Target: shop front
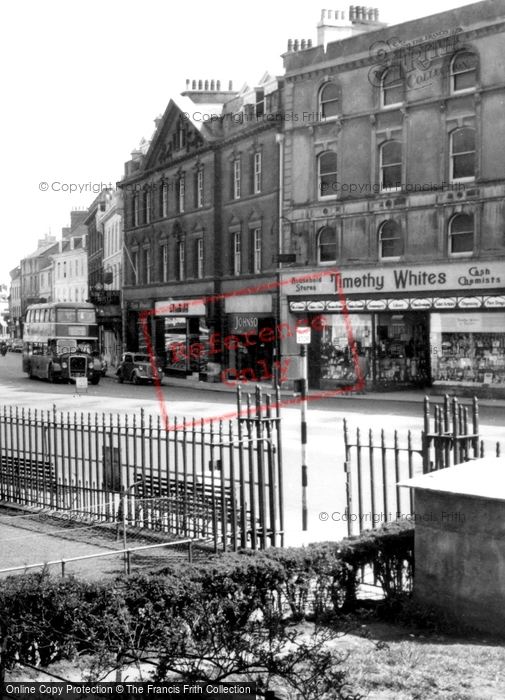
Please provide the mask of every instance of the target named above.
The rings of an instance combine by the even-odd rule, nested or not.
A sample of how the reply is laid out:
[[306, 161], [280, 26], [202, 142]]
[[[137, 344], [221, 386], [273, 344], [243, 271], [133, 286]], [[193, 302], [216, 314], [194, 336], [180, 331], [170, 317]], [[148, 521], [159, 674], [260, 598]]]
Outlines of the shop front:
[[225, 335], [223, 342], [225, 375], [223, 379], [234, 381], [271, 381], [273, 376], [274, 360], [276, 355], [275, 326], [272, 297], [268, 294], [247, 295], [231, 296], [225, 299], [225, 312], [226, 316]]
[[[505, 391], [505, 299], [500, 264], [487, 263], [483, 271], [462, 263], [435, 265], [329, 271], [297, 277], [292, 274], [284, 279], [283, 320], [293, 324], [297, 318], [306, 318], [310, 324], [317, 315], [325, 319], [321, 332], [313, 333], [309, 353], [309, 388], [325, 390], [352, 386], [357, 383], [356, 369], [351, 350], [354, 341], [361, 371], [367, 390], [390, 391], [432, 386], [434, 390], [497, 396]], [[286, 339], [281, 348], [283, 358], [293, 356], [298, 350]]]
[[170, 299], [155, 302], [156, 347], [163, 350], [165, 361], [164, 371], [168, 376], [185, 377], [190, 377], [203, 381], [209, 380], [211, 376], [219, 372], [219, 363], [215, 370], [214, 358], [209, 356], [209, 340], [210, 330], [206, 318], [206, 308], [203, 299]]

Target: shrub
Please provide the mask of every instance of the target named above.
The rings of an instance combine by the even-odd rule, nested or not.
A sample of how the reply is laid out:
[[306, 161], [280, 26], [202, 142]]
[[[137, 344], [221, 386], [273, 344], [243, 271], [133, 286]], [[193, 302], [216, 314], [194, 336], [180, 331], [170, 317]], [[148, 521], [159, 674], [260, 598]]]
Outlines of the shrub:
[[402, 521], [338, 542], [316, 543], [303, 548], [271, 549], [258, 552], [246, 551], [213, 556], [205, 565], [178, 564], [155, 574], [138, 574], [111, 582], [90, 583], [73, 578], [57, 579], [50, 577], [48, 571], [8, 578], [0, 583], [0, 628], [2, 648], [0, 676], [17, 661], [44, 666], [61, 659], [72, 660], [83, 653], [100, 656], [102, 670], [114, 663], [119, 667], [150, 655], [163, 655], [166, 672], [190, 658], [198, 659], [198, 648], [212, 650], [217, 627], [225, 676], [233, 658], [237, 666], [241, 648], [245, 659], [252, 653], [250, 641], [254, 635], [269, 640], [270, 648], [278, 650], [288, 622], [308, 616], [320, 617], [350, 612], [356, 607], [361, 567], [371, 566], [384, 591], [387, 600], [392, 600], [410, 583], [413, 567], [413, 525]]

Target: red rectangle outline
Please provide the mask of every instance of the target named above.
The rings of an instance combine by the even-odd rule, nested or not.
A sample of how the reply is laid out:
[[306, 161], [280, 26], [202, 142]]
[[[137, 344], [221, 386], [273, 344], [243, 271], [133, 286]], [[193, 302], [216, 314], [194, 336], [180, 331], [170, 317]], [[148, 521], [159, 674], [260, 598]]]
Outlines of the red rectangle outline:
[[[364, 387], [364, 381], [358, 359], [357, 351], [350, 318], [343, 289], [340, 272], [335, 269], [331, 269], [283, 280], [235, 291], [192, 300], [183, 300], [188, 305], [220, 301], [228, 298], [272, 290], [290, 284], [309, 281], [316, 278], [334, 275], [336, 283], [336, 292], [339, 296], [357, 381], [354, 385], [307, 396], [306, 398], [296, 397], [280, 401], [270, 405], [270, 410], [275, 410], [283, 406], [295, 405], [304, 400], [308, 402], [337, 396], [356, 391], [361, 391]], [[170, 426], [167, 408], [163, 395], [161, 382], [159, 378], [156, 358], [154, 353], [148, 328], [148, 318], [162, 313], [170, 307], [165, 306], [157, 309], [141, 311], [140, 319], [150, 359], [162, 421], [166, 431], [178, 430], [193, 427], [197, 427], [211, 422], [229, 420], [252, 413], [256, 413], [256, 407], [247, 408], [242, 410], [198, 420], [192, 419], [190, 423], [183, 423]], [[267, 410], [267, 406], [262, 406], [260, 410]]]

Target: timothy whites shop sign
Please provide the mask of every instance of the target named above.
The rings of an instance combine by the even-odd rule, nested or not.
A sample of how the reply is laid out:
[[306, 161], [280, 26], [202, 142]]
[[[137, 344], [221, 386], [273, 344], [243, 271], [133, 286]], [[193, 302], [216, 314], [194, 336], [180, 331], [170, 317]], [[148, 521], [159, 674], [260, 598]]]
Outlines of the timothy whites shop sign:
[[[342, 269], [338, 271], [344, 293], [349, 294], [384, 292], [409, 292], [432, 291], [486, 289], [494, 289], [505, 285], [505, 264], [501, 262], [492, 262], [473, 264], [465, 263], [409, 266], [403, 265], [383, 267]], [[335, 279], [337, 272], [319, 277], [312, 275], [306, 278], [298, 272], [294, 274], [283, 274], [283, 293], [287, 295], [328, 294], [335, 294], [336, 286]]]

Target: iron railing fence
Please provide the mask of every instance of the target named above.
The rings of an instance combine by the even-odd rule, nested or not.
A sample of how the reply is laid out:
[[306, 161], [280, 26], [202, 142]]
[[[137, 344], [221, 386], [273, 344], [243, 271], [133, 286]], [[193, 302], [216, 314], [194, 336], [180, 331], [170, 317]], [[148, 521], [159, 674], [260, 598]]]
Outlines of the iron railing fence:
[[29, 506], [91, 513], [94, 520], [123, 521], [125, 526], [151, 528], [182, 537], [212, 539], [215, 549], [260, 548], [283, 545], [283, 514], [280, 398], [278, 388], [274, 394], [262, 394], [258, 386], [253, 397], [237, 392], [237, 414], [230, 419], [174, 419], [171, 426], [164, 425], [160, 416], [147, 416], [142, 409], [139, 415], [63, 413], [3, 407], [0, 411], [0, 499]]

